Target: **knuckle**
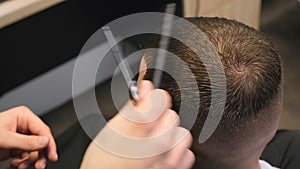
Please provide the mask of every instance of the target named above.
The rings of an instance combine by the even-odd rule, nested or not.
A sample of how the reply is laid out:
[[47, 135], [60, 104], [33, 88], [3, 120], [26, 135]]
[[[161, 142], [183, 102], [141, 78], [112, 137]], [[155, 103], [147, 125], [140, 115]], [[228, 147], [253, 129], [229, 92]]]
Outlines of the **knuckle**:
[[190, 150], [188, 152], [190, 158], [189, 159], [191, 160], [191, 164], [192, 164], [196, 161], [196, 157], [194, 153]]
[[180, 120], [179, 116], [175, 111], [171, 109], [167, 109], [165, 112], [165, 117], [168, 123], [172, 124], [176, 124], [176, 126], [178, 126], [180, 122]]
[[155, 89], [150, 93], [154, 94], [152, 93], [156, 93], [155, 98], [151, 98], [155, 100], [153, 101], [157, 101], [155, 102], [159, 101], [159, 103], [166, 104], [167, 109], [168, 108], [172, 107], [172, 99], [170, 95], [167, 91], [160, 89]]
[[189, 160], [187, 163], [188, 167], [190, 167], [195, 163], [196, 159], [195, 155], [194, 154], [191, 150], [188, 150], [186, 154], [185, 155], [187, 160]]
[[184, 139], [186, 139], [190, 142], [194, 141], [193, 140], [193, 138], [190, 132], [186, 135], [186, 138]]
[[46, 125], [41, 125], [40, 128], [39, 133], [43, 134], [46, 135], [44, 134], [48, 135], [50, 133], [51, 135], [51, 131], [52, 132], [50, 127]]
[[33, 137], [24, 137], [24, 139], [22, 140], [25, 144], [26, 145], [29, 147], [35, 147], [37, 142], [35, 138]]
[[51, 128], [50, 127], [46, 125], [45, 128], [47, 132], [51, 133]]
[[15, 108], [14, 108], [16, 112], [29, 113], [33, 112], [26, 106], [22, 105], [20, 106], [19, 106]]
[[17, 109], [25, 111], [29, 111], [30, 110], [27, 106], [23, 105], [19, 106], [18, 105]]
[[169, 159], [165, 161], [164, 166], [165, 164], [164, 168], [169, 169], [175, 169], [177, 166], [177, 164], [173, 161]]
[[171, 100], [171, 97], [169, 93], [165, 90], [161, 89], [154, 89], [154, 91], [158, 92], [162, 94], [163, 94], [163, 97], [164, 95], [167, 99], [168, 100], [172, 101]]
[[166, 112], [167, 113], [169, 113], [167, 115], [171, 116], [173, 118], [179, 118], [179, 114], [178, 116], [177, 112], [175, 112], [175, 111], [171, 109], [167, 109]]

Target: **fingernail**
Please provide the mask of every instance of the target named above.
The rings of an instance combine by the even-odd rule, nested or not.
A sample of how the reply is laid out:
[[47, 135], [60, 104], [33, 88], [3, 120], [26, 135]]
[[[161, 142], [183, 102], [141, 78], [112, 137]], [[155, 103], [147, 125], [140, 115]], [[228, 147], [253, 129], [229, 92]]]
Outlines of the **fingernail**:
[[59, 154], [55, 153], [55, 159], [58, 160], [58, 155]]
[[19, 168], [28, 168], [31, 164], [33, 162], [29, 161], [26, 161], [22, 163], [19, 165]]
[[41, 164], [41, 168], [45, 169], [44, 168], [46, 167], [46, 162], [44, 160]]
[[58, 159], [58, 153], [57, 155], [56, 151], [54, 151], [52, 152], [54, 160], [53, 158], [52, 160], [57, 161]]
[[40, 137], [38, 141], [38, 142], [40, 145], [44, 145], [48, 143], [49, 139], [48, 137]]

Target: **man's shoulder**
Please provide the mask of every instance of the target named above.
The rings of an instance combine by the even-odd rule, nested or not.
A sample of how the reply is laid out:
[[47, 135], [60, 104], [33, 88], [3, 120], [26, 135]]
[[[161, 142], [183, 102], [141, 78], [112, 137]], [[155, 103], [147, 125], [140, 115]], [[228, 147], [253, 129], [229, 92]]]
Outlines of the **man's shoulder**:
[[259, 160], [260, 168], [263, 169], [280, 169], [275, 167], [274, 167], [269, 164], [268, 162], [261, 160]]

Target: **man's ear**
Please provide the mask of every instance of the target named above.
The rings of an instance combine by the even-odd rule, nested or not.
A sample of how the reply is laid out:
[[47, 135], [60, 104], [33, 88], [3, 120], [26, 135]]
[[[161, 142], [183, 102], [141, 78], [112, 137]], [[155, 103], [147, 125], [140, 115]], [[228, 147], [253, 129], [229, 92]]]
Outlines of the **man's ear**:
[[146, 62], [144, 58], [144, 56], [143, 56], [140, 63], [140, 68], [139, 72], [138, 83], [142, 80], [143, 80], [145, 73], [146, 75], [147, 67]]

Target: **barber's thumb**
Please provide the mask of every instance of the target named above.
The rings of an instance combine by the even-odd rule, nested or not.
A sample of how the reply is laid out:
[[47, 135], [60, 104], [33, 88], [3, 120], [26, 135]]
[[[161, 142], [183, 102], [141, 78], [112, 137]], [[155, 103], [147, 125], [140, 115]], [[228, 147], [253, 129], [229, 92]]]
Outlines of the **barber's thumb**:
[[47, 147], [49, 143], [50, 139], [48, 137], [44, 136], [26, 135], [17, 133], [13, 133], [8, 136], [7, 145], [8, 143], [7, 147], [11, 149], [19, 149], [29, 151], [34, 151], [42, 149]]
[[152, 82], [148, 80], [142, 80], [138, 85], [139, 98], [143, 98], [147, 96], [154, 88], [154, 86]]

